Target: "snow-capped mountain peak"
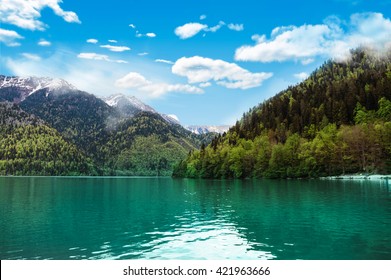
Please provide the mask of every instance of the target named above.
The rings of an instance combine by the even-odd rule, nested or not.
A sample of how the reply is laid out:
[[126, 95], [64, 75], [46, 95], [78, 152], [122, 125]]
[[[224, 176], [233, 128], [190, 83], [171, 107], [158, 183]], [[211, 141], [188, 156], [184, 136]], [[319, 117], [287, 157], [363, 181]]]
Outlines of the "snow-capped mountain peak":
[[133, 96], [127, 96], [123, 94], [119, 93], [115, 94], [103, 99], [109, 106], [118, 108], [123, 111], [125, 111], [122, 113], [129, 114], [133, 114], [138, 111], [145, 111], [153, 113], [157, 113], [153, 108], [145, 104], [144, 103]]
[[0, 88], [18, 88], [21, 93], [19, 102], [23, 101], [27, 97], [42, 89], [48, 89], [45, 96], [47, 96], [52, 92], [61, 93], [66, 92], [73, 91], [77, 90], [77, 88], [63, 79], [56, 78], [38, 77], [31, 76], [27, 77], [23, 77], [7, 76], [0, 75]]
[[130, 117], [140, 112], [148, 112], [159, 115], [165, 120], [169, 123], [174, 124], [180, 124], [179, 120], [177, 116], [172, 114], [163, 114], [158, 112], [154, 109], [133, 96], [128, 96], [118, 93], [102, 99], [110, 106], [116, 108], [124, 115]]

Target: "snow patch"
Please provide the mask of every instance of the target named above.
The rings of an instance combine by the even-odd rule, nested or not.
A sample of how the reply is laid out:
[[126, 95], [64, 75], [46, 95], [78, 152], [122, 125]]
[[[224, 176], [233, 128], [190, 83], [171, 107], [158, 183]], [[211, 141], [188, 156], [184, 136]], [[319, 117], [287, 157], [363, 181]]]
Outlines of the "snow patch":
[[55, 79], [46, 77], [36, 77], [32, 76], [28, 77], [4, 76], [0, 76], [1, 85], [0, 88], [15, 87], [19, 89], [21, 93], [20, 100], [23, 101], [24, 99], [42, 89], [49, 89], [46, 93], [46, 97], [52, 92], [59, 92], [64, 93], [62, 92], [74, 91], [78, 89], [69, 83], [62, 79], [56, 78]]

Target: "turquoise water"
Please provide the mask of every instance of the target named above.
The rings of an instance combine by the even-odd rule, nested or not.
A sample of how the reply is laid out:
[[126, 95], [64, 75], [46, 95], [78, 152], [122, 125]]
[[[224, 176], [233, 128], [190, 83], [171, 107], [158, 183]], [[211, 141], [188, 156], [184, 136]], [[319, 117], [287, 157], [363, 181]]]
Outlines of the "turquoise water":
[[391, 185], [385, 181], [359, 181], [291, 180], [280, 181], [258, 180], [235, 181], [158, 178], [71, 178], [49, 177], [1, 177], [0, 182], [0, 259], [206, 259], [391, 259]]

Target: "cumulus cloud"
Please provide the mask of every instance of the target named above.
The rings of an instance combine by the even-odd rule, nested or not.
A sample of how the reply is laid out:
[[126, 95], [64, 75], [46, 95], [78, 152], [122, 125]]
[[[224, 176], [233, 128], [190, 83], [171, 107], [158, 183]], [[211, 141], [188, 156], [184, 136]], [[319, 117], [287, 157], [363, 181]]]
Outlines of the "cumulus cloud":
[[126, 75], [115, 82], [115, 86], [119, 88], [130, 89], [135, 89], [144, 93], [150, 98], [157, 98], [162, 96], [170, 92], [175, 92], [195, 94], [200, 94], [204, 91], [197, 87], [185, 84], [178, 84], [156, 83], [152, 82], [148, 80], [140, 74], [136, 72], [131, 72]]
[[20, 46], [20, 44], [17, 40], [25, 38], [16, 32], [12, 30], [8, 30], [0, 28], [0, 42], [1, 42], [10, 47], [15, 47]]
[[24, 29], [35, 30], [44, 30], [48, 27], [45, 23], [39, 20], [41, 16], [41, 11], [45, 8], [49, 8], [58, 16], [62, 17], [66, 22], [73, 23], [81, 23], [76, 13], [69, 11], [64, 11], [60, 6], [61, 0], [36, 0], [32, 1], [18, 0], [5, 0], [1, 1], [0, 10], [0, 21], [5, 23], [14, 25]]
[[129, 28], [130, 26], [133, 30], [134, 29], [137, 27], [133, 24], [129, 24]]
[[43, 46], [46, 47], [47, 46], [51, 46], [51, 42], [48, 41], [44, 39], [41, 39], [38, 43], [39, 46]]
[[244, 25], [242, 24], [235, 24], [231, 23], [226, 26], [231, 30], [238, 31], [243, 31], [244, 29]]
[[200, 82], [199, 87], [203, 88], [210, 87], [212, 84], [209, 82], [204, 82], [206, 83], [201, 83]]
[[137, 88], [145, 86], [150, 84], [152, 83], [145, 78], [145, 77], [140, 74], [136, 72], [131, 72], [119, 79], [115, 82], [115, 86], [121, 88]]
[[145, 56], [149, 54], [150, 53], [144, 52], [140, 53], [137, 54], [140, 56]]
[[300, 80], [304, 80], [308, 78], [309, 76], [307, 73], [303, 72], [295, 74], [294, 73], [294, 77]]
[[35, 54], [27, 53], [22, 53], [21, 55], [26, 58], [33, 61], [40, 61], [41, 59], [41, 57]]
[[213, 81], [222, 86], [233, 89], [247, 89], [260, 86], [263, 81], [271, 77], [273, 73], [252, 73], [234, 63], [230, 63], [222, 60], [215, 60], [198, 56], [188, 58], [183, 57], [176, 61], [172, 68], [172, 72], [177, 75], [187, 77], [189, 83], [193, 84], [198, 83], [204, 86], [209, 86], [208, 82]]
[[246, 61], [254, 61], [265, 62], [295, 60], [299, 60], [304, 64], [311, 63], [315, 57], [319, 56], [338, 59], [345, 59], [349, 54], [349, 50], [362, 46], [374, 49], [378, 51], [382, 51], [387, 47], [391, 46], [391, 20], [378, 13], [362, 13], [358, 14], [353, 14], [346, 26], [342, 24], [342, 21], [335, 17], [331, 17], [325, 20], [324, 23], [315, 25], [289, 26], [276, 27], [271, 34], [271, 38], [267, 40], [266, 35], [260, 36], [256, 35], [251, 38], [256, 42], [254, 46], [243, 46], [237, 49], [235, 55], [235, 60]]
[[110, 62], [123, 63], [128, 63], [127, 61], [121, 60], [113, 60], [109, 58], [109, 56], [101, 54], [93, 53], [81, 53], [76, 56], [79, 58], [85, 59], [98, 60]]
[[108, 42], [115, 43], [119, 42], [117, 40], [109, 39]]
[[204, 24], [196, 23], [186, 23], [185, 25], [177, 27], [175, 30], [175, 34], [182, 39], [187, 39], [192, 37], [199, 33], [199, 32], [208, 28], [208, 26]]
[[172, 65], [175, 63], [169, 60], [161, 59], [156, 59], [155, 62], [163, 63], [168, 64], [172, 64]]
[[207, 16], [205, 15], [201, 15], [200, 18], [200, 20], [202, 20], [206, 19]]
[[85, 42], [89, 43], [94, 44], [98, 43], [98, 40], [96, 39], [90, 38], [92, 39], [89, 39]]
[[129, 47], [123, 46], [118, 46], [106, 45], [102, 45], [99, 47], [109, 49], [110, 51], [117, 52], [121, 52], [131, 50]]

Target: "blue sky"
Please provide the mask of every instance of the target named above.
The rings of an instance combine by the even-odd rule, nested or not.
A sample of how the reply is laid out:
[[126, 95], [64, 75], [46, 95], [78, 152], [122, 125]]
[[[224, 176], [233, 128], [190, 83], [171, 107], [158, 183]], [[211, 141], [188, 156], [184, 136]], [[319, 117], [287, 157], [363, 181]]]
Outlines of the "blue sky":
[[250, 108], [267, 99], [289, 86], [298, 83], [328, 59], [347, 60], [349, 49], [364, 45], [381, 52], [386, 47], [391, 45], [391, 1], [352, 0], [310, 1], [262, 1], [250, 0], [234, 1], [208, 0], [171, 1], [133, 0], [90, 1], [62, 0], [0, 0], [0, 74], [10, 75], [59, 77], [67, 80], [82, 90], [101, 96], [107, 96], [118, 92], [136, 96], [162, 113], [175, 114], [183, 124], [232, 124]]

